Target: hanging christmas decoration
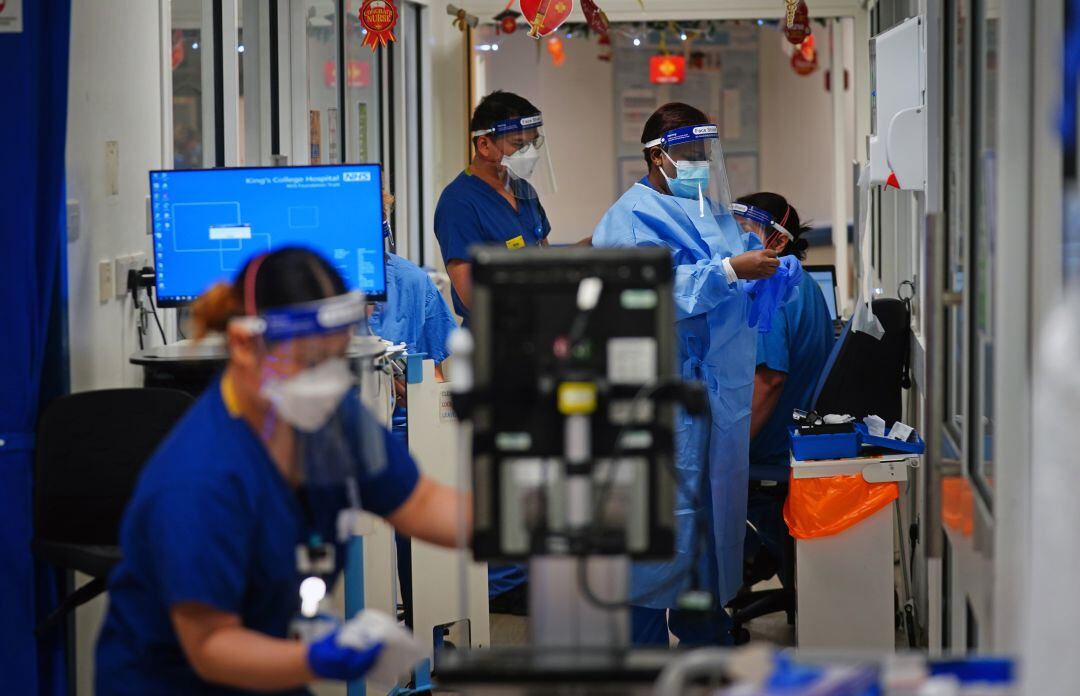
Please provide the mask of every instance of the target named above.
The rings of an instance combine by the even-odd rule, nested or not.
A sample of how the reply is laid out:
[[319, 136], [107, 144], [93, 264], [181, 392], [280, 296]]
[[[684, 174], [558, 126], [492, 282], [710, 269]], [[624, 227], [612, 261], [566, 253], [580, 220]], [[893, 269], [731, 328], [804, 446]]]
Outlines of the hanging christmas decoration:
[[685, 79], [685, 60], [683, 56], [669, 55], [655, 55], [650, 58], [650, 82], [654, 84], [682, 84]]
[[548, 52], [551, 56], [554, 67], [561, 67], [565, 60], [564, 48], [561, 38], [554, 36], [547, 39], [546, 44]]
[[511, 34], [515, 32], [517, 28], [517, 18], [521, 16], [518, 12], [507, 9], [495, 16], [494, 18], [497, 22], [496, 27], [496, 31], [506, 34]]
[[361, 25], [366, 31], [362, 45], [370, 45], [373, 53], [379, 45], [385, 46], [390, 42], [395, 42], [397, 37], [392, 33], [398, 17], [396, 8], [391, 0], [364, 0], [358, 13]]
[[469, 14], [463, 9], [457, 7], [449, 3], [446, 7], [446, 13], [454, 18], [452, 24], [459, 29], [459, 31], [464, 32], [467, 26], [474, 28], [478, 25], [479, 21], [478, 17]]
[[[186, 54], [186, 42], [182, 31], [178, 30], [174, 30], [172, 34], [171, 63], [172, 70], [176, 70], [183, 62]], [[2, 9], [4, 2], [0, 0], [0, 9]]]
[[788, 7], [788, 16], [790, 19], [786, 22], [784, 30], [785, 35], [788, 41], [797, 46], [801, 44], [811, 33], [812, 30], [810, 25], [808, 9], [805, 0], [798, 0], [793, 14], [791, 13], [789, 0]]
[[800, 0], [785, 0], [786, 7], [785, 22], [785, 28], [790, 27], [794, 22], [796, 10]]
[[568, 18], [573, 8], [573, 0], [520, 0], [520, 9], [526, 20], [530, 24], [529, 36], [536, 39], [546, 36], [557, 30]]
[[796, 73], [802, 76], [806, 76], [811, 74], [816, 71], [818, 64], [817, 56], [815, 47], [814, 36], [811, 34], [804, 40], [794, 52], [791, 59], [791, 66]]
[[602, 48], [600, 52], [597, 56], [598, 60], [609, 62], [612, 60], [611, 41], [609, 34], [605, 33], [599, 37], [598, 43]]
[[604, 11], [600, 9], [594, 0], [581, 0], [582, 9], [586, 19], [586, 24], [589, 29], [601, 35], [607, 35], [609, 29], [610, 23]]

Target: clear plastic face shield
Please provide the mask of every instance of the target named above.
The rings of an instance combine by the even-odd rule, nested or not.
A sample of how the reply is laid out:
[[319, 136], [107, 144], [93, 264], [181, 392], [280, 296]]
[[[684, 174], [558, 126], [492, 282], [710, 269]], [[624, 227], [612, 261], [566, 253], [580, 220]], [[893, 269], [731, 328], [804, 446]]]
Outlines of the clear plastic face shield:
[[704, 217], [707, 210], [717, 216], [728, 215], [731, 202], [730, 188], [716, 124], [702, 124], [683, 127], [669, 131], [660, 138], [644, 143], [650, 161], [659, 167], [673, 196], [698, 202], [699, 216]]
[[349, 538], [364, 502], [360, 496], [360, 481], [377, 475], [388, 463], [382, 429], [361, 403], [358, 385], [362, 363], [349, 357], [350, 339], [366, 317], [364, 293], [354, 292], [304, 304], [279, 307], [233, 319], [229, 324], [257, 341], [256, 350], [260, 357], [260, 394], [270, 405], [264, 428], [267, 439], [278, 437], [279, 428], [285, 427], [292, 437], [285, 450], [292, 449], [301, 502], [307, 525], [306, 542], [297, 549], [297, 566], [301, 576], [309, 577], [301, 591], [301, 600], [306, 607], [318, 606], [314, 589], [337, 571], [334, 544]]
[[[477, 139], [483, 138], [489, 142], [492, 152], [486, 157], [497, 164], [507, 190], [519, 199], [534, 199], [556, 191], [555, 177], [543, 128], [542, 115], [536, 114], [496, 122], [491, 128], [472, 132], [472, 136]], [[479, 153], [479, 139], [477, 145]]]
[[784, 225], [786, 220], [777, 221], [767, 212], [756, 207], [734, 202], [731, 206], [731, 212], [744, 231], [754, 234], [760, 239], [765, 249], [772, 250], [781, 253], [790, 243], [794, 241], [794, 237]]

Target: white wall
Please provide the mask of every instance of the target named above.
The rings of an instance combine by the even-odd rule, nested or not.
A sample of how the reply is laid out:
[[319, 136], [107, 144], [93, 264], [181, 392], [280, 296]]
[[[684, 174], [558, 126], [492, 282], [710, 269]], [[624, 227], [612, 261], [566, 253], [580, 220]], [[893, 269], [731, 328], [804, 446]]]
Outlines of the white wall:
[[[98, 261], [138, 252], [151, 256], [151, 242], [146, 230], [147, 170], [161, 165], [162, 139], [160, 87], [161, 78], [158, 3], [149, 1], [109, 0], [74, 0], [72, 9], [67, 147], [67, 196], [80, 204], [81, 220], [79, 238], [67, 244], [68, 290], [71, 385], [73, 391], [141, 385], [141, 371], [128, 364], [128, 356], [137, 349], [134, 314], [130, 299], [98, 301]], [[105, 603], [100, 597], [76, 612], [77, 694], [92, 694], [92, 653]], [[118, 195], [106, 194], [105, 142], [119, 142]], [[148, 341], [155, 345], [160, 341], [149, 335]]]
[[[80, 237], [67, 245], [70, 354], [72, 390], [141, 385], [141, 371], [128, 364], [128, 356], [137, 349], [134, 314], [130, 298], [98, 301], [98, 261], [141, 251], [151, 257], [151, 238], [147, 235], [145, 199], [148, 193], [147, 171], [161, 165], [162, 139], [160, 86], [161, 80], [158, 3], [146, 1], [134, 3], [123, 0], [74, 0], [72, 14], [67, 151], [67, 199], [79, 201], [81, 216]], [[106, 194], [105, 142], [119, 142], [118, 195]]]
[[[790, 53], [785, 49], [786, 39], [779, 32], [762, 30], [759, 42], [761, 117], [760, 158], [760, 182], [762, 189], [784, 195], [799, 212], [801, 219], [830, 227], [832, 218], [833, 173], [833, 134], [831, 94], [824, 89], [824, 75], [829, 63], [828, 31], [816, 26], [819, 69], [808, 76], [799, 76], [790, 66]], [[854, 156], [854, 140], [847, 143], [848, 161]], [[854, 78], [854, 70], [849, 65], [849, 70]]]
[[528, 99], [545, 114], [545, 135], [557, 180], [557, 193], [542, 195], [542, 201], [552, 226], [550, 241], [554, 243], [573, 243], [590, 236], [603, 214], [621, 193], [614, 178], [615, 148], [610, 130], [614, 121], [613, 74], [612, 63], [596, 59], [600, 48], [595, 39], [563, 39], [565, 62], [561, 67], [555, 67], [544, 43], [528, 37], [523, 29], [511, 35], [495, 35], [489, 30], [480, 35], [479, 42], [495, 42], [500, 46], [497, 52], [478, 53], [478, 66], [484, 74], [484, 94], [499, 89], [512, 91]]

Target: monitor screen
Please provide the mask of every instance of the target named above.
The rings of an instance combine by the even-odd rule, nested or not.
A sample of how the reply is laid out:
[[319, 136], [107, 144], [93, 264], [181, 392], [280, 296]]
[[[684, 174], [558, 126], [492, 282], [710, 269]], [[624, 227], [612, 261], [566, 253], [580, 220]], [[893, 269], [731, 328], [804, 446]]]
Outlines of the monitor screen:
[[832, 266], [807, 266], [805, 270], [819, 286], [825, 298], [831, 318], [834, 322], [838, 319], [836, 298], [836, 286], [835, 271]]
[[252, 255], [287, 246], [304, 246], [319, 252], [338, 268], [350, 290], [360, 289], [377, 300], [385, 296], [385, 263], [382, 224], [382, 184], [379, 164], [150, 171], [151, 208], [157, 297], [163, 306], [178, 305], [192, 301], [215, 282], [232, 279]]

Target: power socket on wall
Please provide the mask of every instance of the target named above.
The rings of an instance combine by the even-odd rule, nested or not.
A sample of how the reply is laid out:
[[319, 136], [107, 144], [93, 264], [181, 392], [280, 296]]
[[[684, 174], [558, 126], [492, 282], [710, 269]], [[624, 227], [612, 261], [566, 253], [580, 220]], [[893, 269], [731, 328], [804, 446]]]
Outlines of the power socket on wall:
[[120, 256], [115, 259], [115, 297], [120, 298], [124, 297], [128, 292], [128, 281], [129, 271], [138, 270], [145, 266], [147, 257], [145, 253], [141, 252], [124, 256]]

